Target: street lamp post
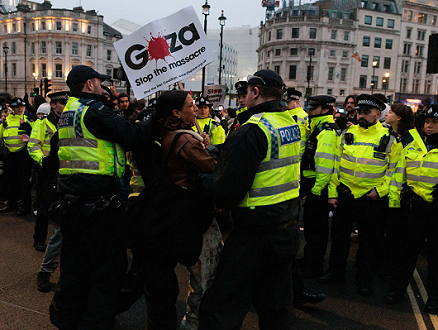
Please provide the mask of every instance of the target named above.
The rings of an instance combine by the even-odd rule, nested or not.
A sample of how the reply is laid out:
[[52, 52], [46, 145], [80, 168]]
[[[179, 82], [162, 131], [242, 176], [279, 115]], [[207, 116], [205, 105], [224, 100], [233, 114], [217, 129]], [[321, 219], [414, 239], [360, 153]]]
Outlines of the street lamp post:
[[378, 63], [377, 61], [373, 61], [372, 64], [373, 70], [373, 74], [371, 78], [371, 94], [373, 94], [373, 91], [375, 87], [374, 84], [375, 70]]
[[221, 83], [222, 65], [222, 58], [223, 40], [223, 28], [225, 24], [226, 18], [224, 15], [224, 10], [221, 11], [221, 15], [218, 19], [221, 27], [220, 38], [220, 56], [219, 61], [220, 59], [219, 66], [219, 86]]
[[387, 71], [384, 76], [385, 78], [383, 80], [385, 88], [385, 94], [384, 94], [386, 98], [386, 95], [388, 87], [389, 79], [388, 79], [390, 75], [389, 71], [388, 73]]
[[7, 56], [9, 48], [7, 45], [6, 41], [3, 45], [3, 49], [5, 56], [5, 92], [7, 92], [8, 87], [7, 76], [8, 78], [8, 73]]
[[313, 50], [311, 47], [308, 51], [308, 54], [310, 58], [310, 61], [307, 73], [307, 81], [308, 85], [306, 94], [309, 96], [311, 95], [310, 88], [310, 82], [312, 74], [312, 60]]
[[[203, 10], [204, 20], [204, 31], [206, 35], [207, 33], [207, 17], [210, 13], [210, 5], [208, 5], [208, 0], [206, 0], [204, 5], [202, 6]], [[204, 95], [205, 81], [205, 65], [202, 69], [202, 84], [201, 89], [202, 95]]]

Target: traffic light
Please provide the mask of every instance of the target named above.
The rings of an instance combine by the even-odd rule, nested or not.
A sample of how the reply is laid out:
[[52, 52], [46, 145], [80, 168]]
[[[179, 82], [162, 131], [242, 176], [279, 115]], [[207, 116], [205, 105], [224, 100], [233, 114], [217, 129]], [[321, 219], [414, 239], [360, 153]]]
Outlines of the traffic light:
[[31, 94], [32, 97], [34, 97], [39, 94], [39, 88], [37, 87], [36, 86], [33, 90], [33, 92]]
[[52, 80], [51, 79], [49, 80], [48, 78], [44, 78], [44, 95], [46, 96], [51, 90], [51, 88], [50, 88]]

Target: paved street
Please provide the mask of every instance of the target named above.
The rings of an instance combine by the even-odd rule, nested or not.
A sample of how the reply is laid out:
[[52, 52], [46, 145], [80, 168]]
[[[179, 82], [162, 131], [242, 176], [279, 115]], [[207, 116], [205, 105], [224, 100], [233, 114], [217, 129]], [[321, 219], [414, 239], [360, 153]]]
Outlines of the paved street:
[[[425, 281], [425, 257], [422, 256], [418, 264], [418, 272], [417, 281], [411, 281], [413, 305], [407, 296], [401, 304], [394, 307], [384, 304], [382, 300], [384, 295], [388, 288], [387, 280], [376, 278], [374, 283], [375, 294], [367, 299], [356, 294], [355, 287], [353, 262], [348, 263], [350, 268], [345, 284], [322, 285], [310, 279], [306, 282], [309, 288], [315, 291], [325, 290], [328, 295], [326, 301], [314, 306], [309, 306], [296, 311], [296, 329], [340, 329], [351, 330], [355, 329], [374, 330], [412, 330], [416, 329], [427, 330], [438, 329], [438, 320], [436, 316], [430, 317], [421, 313], [424, 304], [421, 295]], [[53, 293], [42, 293], [36, 290], [36, 277], [43, 254], [34, 250], [32, 246], [33, 241], [32, 237], [34, 221], [33, 214], [21, 219], [10, 214], [1, 214], [0, 222], [0, 330], [14, 330], [55, 329], [49, 322], [48, 308]], [[145, 321], [145, 305], [143, 297], [128, 311], [118, 316], [115, 329], [126, 330], [138, 330], [143, 329]], [[180, 281], [180, 296], [178, 302], [178, 308], [181, 318], [185, 308], [184, 299], [187, 290], [188, 275], [183, 266], [178, 266], [178, 274]], [[256, 313], [250, 312], [246, 318], [242, 329], [247, 330], [258, 329]], [[59, 274], [57, 270], [52, 280], [56, 280]], [[353, 249], [350, 258], [355, 254]], [[353, 248], [357, 243], [353, 242]]]

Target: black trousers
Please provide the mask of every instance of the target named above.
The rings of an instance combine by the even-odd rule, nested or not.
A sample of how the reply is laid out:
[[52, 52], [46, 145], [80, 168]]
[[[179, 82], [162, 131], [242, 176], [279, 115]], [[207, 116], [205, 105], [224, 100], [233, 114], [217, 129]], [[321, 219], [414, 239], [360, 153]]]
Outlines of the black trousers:
[[291, 265], [299, 245], [299, 231], [294, 224], [283, 229], [270, 232], [265, 230], [258, 233], [250, 232], [247, 228], [235, 227], [224, 244], [214, 282], [204, 295], [200, 308], [200, 330], [231, 330], [240, 329], [243, 319], [252, 305], [256, 308], [259, 319], [259, 326], [261, 330], [283, 330], [292, 329], [293, 317], [292, 308]]
[[117, 312], [122, 281], [126, 268], [126, 249], [120, 244], [117, 236], [119, 232], [119, 223], [121, 210], [111, 208], [101, 209], [96, 208], [96, 199], [80, 200], [72, 200], [67, 214], [61, 218], [61, 228], [63, 235], [63, 243], [61, 255], [60, 276], [57, 288], [50, 307], [50, 318], [52, 323], [60, 329], [111, 329], [113, 325], [113, 319]]
[[353, 227], [353, 223], [356, 222], [359, 235], [359, 246], [356, 256], [357, 276], [358, 282], [363, 281], [369, 283], [372, 279], [372, 272], [381, 266], [383, 261], [381, 256], [383, 251], [388, 205], [388, 199], [385, 197], [375, 201], [365, 196], [356, 199], [350, 194], [340, 193], [338, 206], [335, 210], [332, 225], [332, 229], [331, 233], [332, 241], [329, 263], [330, 271], [339, 276], [345, 276], [347, 259], [350, 251], [350, 235]]
[[402, 210], [396, 213], [395, 217], [390, 219], [391, 224], [395, 227], [396, 221], [400, 229], [398, 231], [394, 231], [393, 240], [394, 245], [392, 254], [395, 258], [391, 282], [391, 290], [399, 293], [403, 293], [409, 284], [411, 278], [416, 266], [418, 255], [425, 246], [426, 250], [428, 263], [428, 272], [427, 289], [429, 300], [438, 303], [438, 223], [437, 219], [438, 209], [438, 202], [427, 203], [420, 197], [412, 193], [412, 197], [402, 198]]
[[31, 211], [31, 184], [30, 180], [33, 161], [28, 153], [27, 148], [25, 148], [17, 152], [11, 152], [6, 164], [5, 173], [8, 189], [8, 194], [9, 206], [16, 208], [20, 199], [22, 202], [22, 208], [27, 211]]
[[324, 257], [326, 253], [329, 233], [329, 223], [328, 216], [330, 208], [328, 201], [328, 197], [327, 188], [322, 190], [322, 191], [320, 196], [314, 195], [308, 190], [304, 204], [303, 220], [304, 224], [304, 236], [306, 243], [304, 247], [304, 255], [306, 267], [319, 271], [322, 271], [323, 267]]

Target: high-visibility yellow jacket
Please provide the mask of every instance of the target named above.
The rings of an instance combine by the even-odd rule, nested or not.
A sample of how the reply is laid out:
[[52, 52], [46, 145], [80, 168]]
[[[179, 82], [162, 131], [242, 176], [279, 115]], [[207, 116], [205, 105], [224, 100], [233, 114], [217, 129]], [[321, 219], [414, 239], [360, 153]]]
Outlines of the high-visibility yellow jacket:
[[59, 149], [58, 153], [60, 165], [59, 173], [62, 175], [69, 175], [82, 173], [87, 174], [111, 176], [120, 178], [123, 175], [125, 167], [125, 154], [123, 149], [120, 144], [96, 138], [87, 128], [84, 123], [84, 117], [89, 107], [81, 103], [77, 97], [70, 97], [61, 115], [59, 122]]
[[308, 118], [308, 114], [304, 111], [302, 107], [292, 109], [288, 110], [289, 113], [294, 119], [297, 123], [300, 129], [301, 136], [300, 155], [300, 160], [303, 154], [305, 149], [306, 143], [309, 133]]
[[335, 124], [332, 114], [324, 116], [317, 117], [310, 119], [310, 129], [309, 138], [316, 130], [320, 131], [316, 138], [316, 145], [310, 145], [312, 142], [308, 140], [309, 148], [315, 149], [314, 158], [315, 169], [304, 169], [302, 174], [306, 178], [316, 178], [315, 185], [311, 190], [314, 195], [321, 195], [321, 192], [328, 184], [334, 171], [336, 148], [336, 144], [338, 133], [335, 129], [331, 128], [324, 129], [324, 124]]
[[[217, 123], [214, 119], [208, 117], [206, 118], [201, 118], [203, 119], [198, 118], [197, 120], [202, 131], [208, 134], [210, 138], [211, 144], [214, 145], [221, 144], [225, 142], [225, 131], [221, 125]], [[193, 130], [197, 131], [197, 129], [194, 125]]]
[[[348, 187], [355, 198], [360, 198], [374, 188], [375, 188], [380, 198], [389, 194], [389, 185], [395, 166], [400, 158], [402, 146], [395, 136], [389, 133], [389, 130], [383, 127], [379, 121], [375, 125], [371, 126], [366, 129], [358, 125], [353, 125], [343, 131], [343, 133], [338, 137], [334, 172], [329, 185], [329, 198], [338, 198], [337, 188], [341, 183]], [[381, 146], [382, 137], [388, 141], [386, 147], [381, 151], [375, 150]]]
[[32, 127], [33, 123], [24, 114], [20, 115], [15, 115], [11, 112], [6, 118], [4, 123], [0, 124], [0, 140], [3, 139], [7, 148], [8, 148], [10, 152], [17, 152], [21, 150], [27, 146], [27, 142], [21, 142], [19, 138], [21, 135], [27, 133], [23, 130], [19, 129], [20, 125], [25, 122], [28, 122]]
[[412, 136], [413, 140], [403, 149], [402, 155], [396, 166], [390, 185], [389, 202], [389, 207], [400, 207], [401, 189], [405, 183], [413, 192], [422, 198], [427, 202], [432, 202], [433, 198], [432, 193], [436, 184], [438, 184], [438, 149], [434, 149], [428, 150], [424, 142], [418, 133], [416, 129], [411, 129], [408, 134]]
[[56, 127], [46, 116], [42, 118], [35, 121], [32, 130], [29, 141], [27, 147], [29, 154], [33, 160], [37, 162], [41, 167], [42, 163], [42, 159], [50, 154], [50, 141], [53, 135], [57, 131]]
[[301, 137], [299, 127], [287, 111], [282, 112], [277, 112], [259, 113], [252, 116], [244, 125], [249, 124], [257, 125], [265, 133], [268, 143], [268, 148], [266, 156], [260, 164], [251, 188], [247, 193], [244, 199], [235, 206], [241, 207], [250, 207], [272, 205], [295, 198], [299, 196], [299, 150]]

